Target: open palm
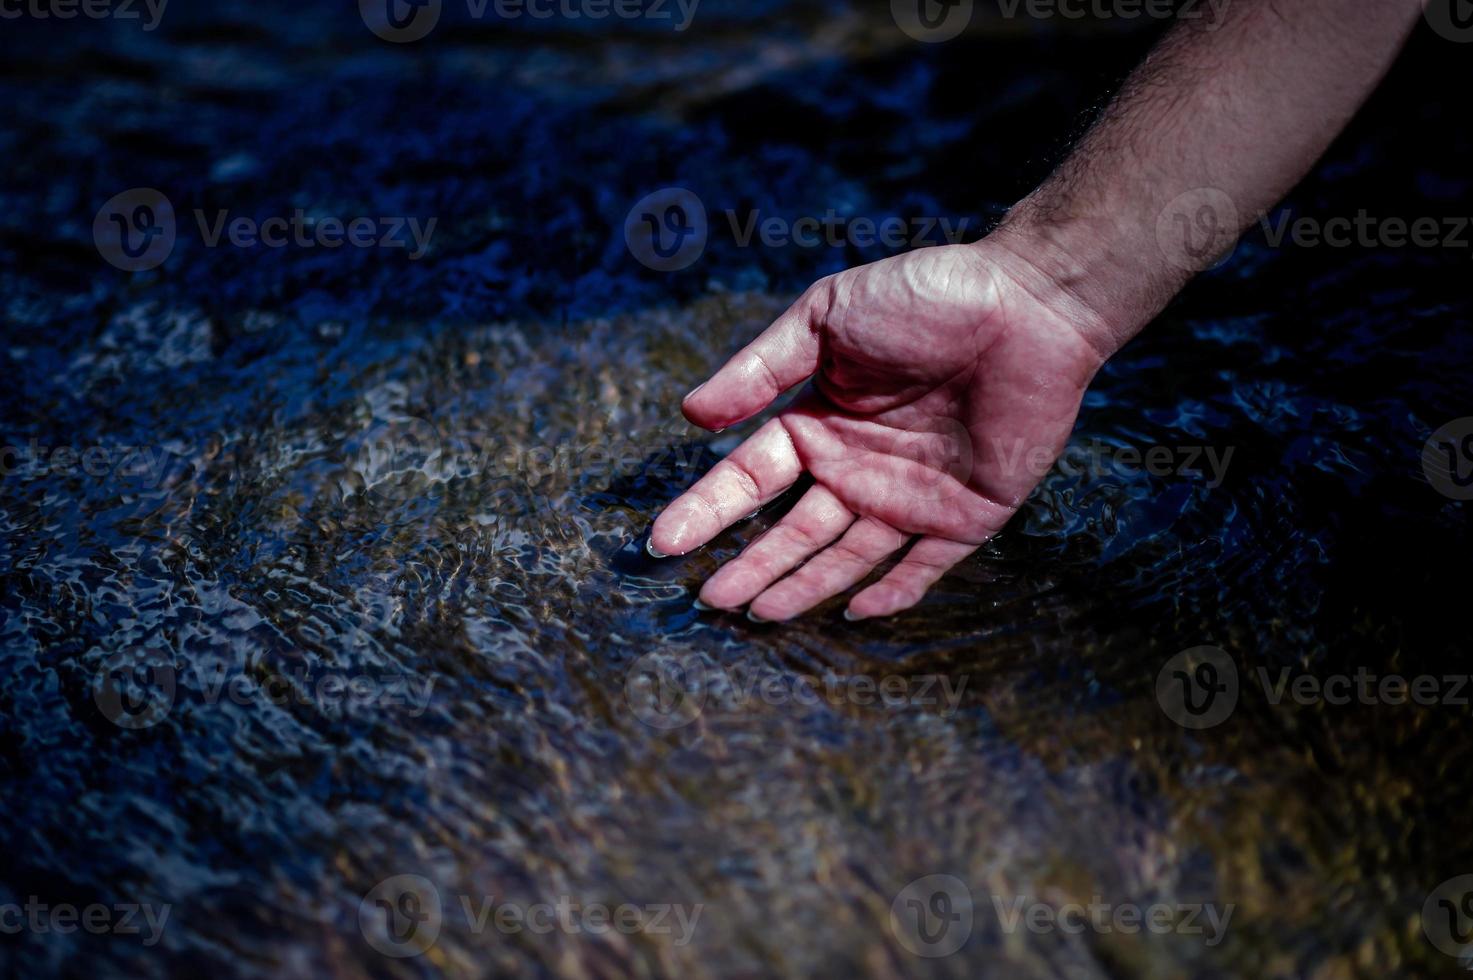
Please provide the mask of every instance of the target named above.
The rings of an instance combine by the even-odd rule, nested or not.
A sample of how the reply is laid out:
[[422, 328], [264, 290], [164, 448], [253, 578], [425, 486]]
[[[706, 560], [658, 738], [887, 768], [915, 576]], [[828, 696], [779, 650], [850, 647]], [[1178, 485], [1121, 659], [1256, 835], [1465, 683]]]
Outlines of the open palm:
[[648, 545], [656, 555], [687, 554], [786, 491], [807, 471], [814, 483], [783, 518], [705, 584], [699, 598], [712, 607], [735, 609], [747, 604], [754, 619], [788, 620], [860, 582], [887, 558], [914, 542], [895, 568], [850, 600], [848, 618], [887, 616], [914, 605], [931, 585], [1003, 526], [1061, 452], [1072, 429], [1083, 393], [1103, 359], [1065, 315], [1040, 303], [1025, 287], [1014, 257], [985, 243], [924, 249], [841, 273], [816, 283], [776, 322], [684, 400], [683, 413], [695, 424], [716, 431], [760, 413], [784, 392], [811, 377], [813, 385], [670, 505], [655, 522]]

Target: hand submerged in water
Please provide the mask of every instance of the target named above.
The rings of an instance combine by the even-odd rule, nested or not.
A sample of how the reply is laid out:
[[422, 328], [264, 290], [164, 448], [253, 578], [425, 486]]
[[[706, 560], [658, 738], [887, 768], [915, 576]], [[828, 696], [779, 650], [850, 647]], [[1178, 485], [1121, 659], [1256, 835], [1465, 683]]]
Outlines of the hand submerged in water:
[[857, 584], [889, 557], [910, 546], [895, 568], [851, 599], [851, 618], [886, 616], [914, 605], [931, 585], [1003, 526], [1066, 444], [1083, 392], [1102, 362], [1148, 323], [1189, 279], [1228, 249], [1254, 214], [1264, 213], [1306, 173], [1388, 69], [1424, 9], [1416, 0], [1369, 5], [1348, 0], [1244, 0], [1208, 32], [1184, 21], [1171, 30], [1054, 174], [1012, 210], [1001, 228], [978, 245], [925, 249], [832, 276], [815, 285], [778, 321], [685, 400], [684, 412], [693, 423], [716, 430], [760, 413], [786, 390], [811, 377], [813, 386], [660, 514], [650, 535], [654, 550], [688, 554], [810, 473], [816, 483], [779, 523], [705, 583], [701, 601], [770, 620], [786, 620]]
[[858, 619], [890, 615], [914, 605], [941, 576], [1001, 529], [1061, 452], [1069, 437], [1084, 391], [1104, 358], [1075, 319], [1026, 290], [1019, 257], [988, 240], [976, 245], [927, 248], [837, 274], [815, 284], [778, 320], [683, 401], [687, 419], [716, 431], [758, 414], [789, 389], [810, 378], [811, 386], [667, 508], [654, 523], [649, 546], [661, 555], [685, 555], [773, 500], [809, 473], [814, 483], [783, 518], [704, 584], [700, 601], [723, 610], [748, 605], [753, 618], [786, 621], [861, 582], [885, 560], [909, 547], [897, 565], [850, 601], [846, 616]]

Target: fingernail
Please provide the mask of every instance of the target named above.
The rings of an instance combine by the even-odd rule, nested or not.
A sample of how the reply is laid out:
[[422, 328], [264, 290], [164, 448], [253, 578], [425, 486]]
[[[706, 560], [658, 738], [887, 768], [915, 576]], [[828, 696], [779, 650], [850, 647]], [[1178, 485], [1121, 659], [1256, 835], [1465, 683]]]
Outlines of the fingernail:
[[698, 393], [701, 389], [705, 387], [705, 383], [702, 383], [687, 393], [682, 400], [682, 402], [688, 401]]
[[861, 621], [866, 617], [859, 616], [853, 613], [852, 609], [846, 608], [843, 612], [843, 618], [848, 621], [853, 622]]
[[716, 608], [705, 603], [698, 598], [693, 601], [693, 606], [696, 610], [704, 612], [707, 611], [712, 611]]
[[653, 543], [652, 536], [646, 540], [645, 549], [650, 556], [657, 559], [663, 559], [671, 556], [663, 553], [656, 549]]
[[770, 621], [760, 617], [748, 610], [746, 616], [751, 622], [755, 623], [764, 624], [770, 622]]

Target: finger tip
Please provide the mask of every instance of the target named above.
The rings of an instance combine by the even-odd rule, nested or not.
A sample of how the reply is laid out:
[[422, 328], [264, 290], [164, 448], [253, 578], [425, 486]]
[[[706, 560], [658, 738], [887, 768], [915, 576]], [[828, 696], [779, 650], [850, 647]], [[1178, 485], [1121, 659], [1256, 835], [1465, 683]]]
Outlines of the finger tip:
[[759, 595], [765, 583], [753, 582], [749, 573], [739, 562], [725, 565], [703, 584], [699, 593], [699, 600], [708, 607], [725, 612], [739, 612]]
[[785, 623], [801, 613], [783, 608], [770, 602], [764, 602], [760, 596], [756, 600], [751, 602], [747, 608], [747, 618], [753, 622], [764, 623]]
[[731, 426], [747, 418], [752, 412], [743, 412], [733, 413], [734, 399], [729, 397], [717, 397], [709, 391], [703, 391], [704, 385], [684, 397], [681, 406], [682, 414], [689, 423], [713, 433], [721, 433]]
[[692, 424], [705, 429], [712, 430], [717, 428], [721, 420], [708, 408], [704, 407], [706, 399], [698, 397], [702, 388], [698, 388], [685, 396], [681, 404], [681, 410], [684, 417]]
[[695, 601], [696, 607], [704, 611], [711, 611], [730, 612], [739, 610], [741, 604], [724, 601], [718, 590], [713, 590], [708, 583], [707, 587], [703, 587]]
[[878, 598], [860, 595], [853, 599], [844, 611], [843, 616], [847, 621], [856, 622], [890, 617], [901, 609], [892, 602], [884, 601]]
[[723, 433], [728, 426], [721, 419], [713, 417], [706, 413], [700, 413], [692, 412], [689, 408], [683, 407], [682, 413], [690, 424], [714, 434]]
[[646, 541], [645, 548], [650, 556], [659, 559], [685, 556], [691, 549], [685, 539], [690, 536], [687, 532], [686, 523], [678, 512], [679, 508], [673, 505], [660, 514], [651, 526]]
[[854, 621], [889, 618], [901, 613], [915, 605], [920, 599], [883, 581], [873, 585], [854, 596], [845, 611], [845, 618]]

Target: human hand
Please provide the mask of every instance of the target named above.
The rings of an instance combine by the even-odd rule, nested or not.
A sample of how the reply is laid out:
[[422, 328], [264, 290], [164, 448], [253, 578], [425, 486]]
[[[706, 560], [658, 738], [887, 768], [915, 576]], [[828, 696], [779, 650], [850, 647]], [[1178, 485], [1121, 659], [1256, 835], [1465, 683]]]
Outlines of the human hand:
[[[785, 390], [812, 376], [814, 385], [659, 515], [649, 545], [662, 553], [686, 554], [779, 495], [807, 471], [816, 483], [782, 520], [704, 584], [702, 602], [772, 620], [788, 619], [860, 582], [883, 560], [919, 536], [898, 566], [849, 602], [851, 619], [888, 615], [913, 605], [936, 580], [1000, 529], [1036, 484], [1069, 437], [1083, 391], [1102, 361], [1154, 317], [1197, 270], [1196, 257], [1217, 254], [1302, 177], [1388, 69], [1422, 11], [1420, 2], [1367, 5], [1350, 0], [1234, 3], [1232, 16], [1211, 32], [1180, 23], [1125, 86], [1057, 172], [1011, 211], [1002, 228], [977, 245], [928, 248], [826, 278], [683, 403], [694, 424], [717, 430], [761, 412]], [[1201, 243], [1202, 221], [1178, 220], [1206, 214], [1210, 236]]]
[[855, 585], [916, 537], [903, 559], [881, 579], [853, 597], [845, 614], [852, 619], [887, 616], [913, 606], [938, 579], [1002, 528], [1066, 445], [1085, 389], [1105, 358], [1066, 303], [1041, 301], [1032, 269], [1015, 252], [989, 241], [923, 249], [831, 276], [815, 284], [778, 320], [683, 401], [684, 415], [696, 425], [716, 431], [758, 414], [788, 389], [811, 377], [813, 385], [664, 510], [653, 526], [648, 547], [658, 556], [687, 554], [788, 490], [806, 471], [815, 481], [787, 515], [705, 583], [699, 599], [711, 607], [735, 609], [748, 604], [753, 619], [788, 620]]

